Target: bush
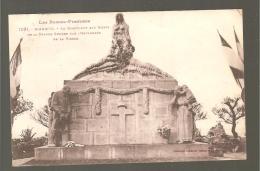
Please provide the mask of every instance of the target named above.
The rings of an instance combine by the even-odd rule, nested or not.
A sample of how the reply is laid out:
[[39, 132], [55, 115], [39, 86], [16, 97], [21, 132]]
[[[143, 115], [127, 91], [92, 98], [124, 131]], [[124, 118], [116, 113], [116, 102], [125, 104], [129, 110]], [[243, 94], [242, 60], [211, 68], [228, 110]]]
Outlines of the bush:
[[12, 155], [13, 159], [18, 159], [22, 158], [33, 157], [34, 155], [34, 148], [42, 146], [47, 145], [47, 138], [45, 137], [40, 137], [38, 138], [34, 138], [30, 141], [24, 141], [24, 139], [13, 139], [12, 142]]
[[235, 138], [225, 135], [227, 136], [217, 137], [211, 137], [210, 140], [210, 150], [213, 150], [214, 152], [214, 149], [222, 150], [224, 153], [227, 152], [245, 152], [245, 144], [246, 144], [244, 139], [239, 138]]
[[22, 132], [20, 136], [21, 136], [23, 141], [25, 142], [29, 142], [33, 140], [33, 138], [36, 134], [37, 133], [33, 133], [32, 129], [33, 131], [33, 128], [29, 129], [29, 128], [26, 129], [22, 130]]

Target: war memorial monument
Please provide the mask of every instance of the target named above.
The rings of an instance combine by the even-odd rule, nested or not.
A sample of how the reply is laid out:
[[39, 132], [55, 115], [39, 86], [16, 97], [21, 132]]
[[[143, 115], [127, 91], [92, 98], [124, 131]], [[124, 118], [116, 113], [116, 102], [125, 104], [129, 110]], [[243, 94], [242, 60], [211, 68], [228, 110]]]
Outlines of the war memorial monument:
[[134, 52], [136, 47], [133, 46], [129, 32], [129, 27], [126, 23], [122, 14], [116, 14], [116, 23], [113, 28], [112, 46], [108, 55], [99, 62], [88, 67], [83, 71], [78, 74], [71, 80], [65, 80], [63, 89], [53, 94], [49, 104], [53, 114], [49, 117], [49, 141], [47, 146], [35, 148], [35, 160], [41, 161], [56, 160], [94, 160], [143, 159], [179, 158], [204, 158], [208, 157], [208, 144], [196, 143], [194, 140], [194, 117], [191, 111], [191, 106], [196, 100], [191, 91], [186, 85], [178, 85], [178, 82], [170, 75], [162, 71], [153, 65], [147, 63], [143, 63], [134, 57]]

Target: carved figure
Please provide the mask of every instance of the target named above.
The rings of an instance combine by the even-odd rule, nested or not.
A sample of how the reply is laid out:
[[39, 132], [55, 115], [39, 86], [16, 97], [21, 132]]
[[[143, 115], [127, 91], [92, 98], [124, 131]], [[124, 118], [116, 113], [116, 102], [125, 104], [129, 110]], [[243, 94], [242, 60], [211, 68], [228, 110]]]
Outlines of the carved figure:
[[64, 86], [62, 90], [55, 93], [54, 94], [51, 103], [51, 110], [53, 111], [52, 115], [51, 130], [51, 135], [50, 142], [53, 142], [53, 144], [49, 144], [49, 146], [61, 146], [62, 138], [62, 133], [68, 129], [69, 118], [71, 110], [69, 99], [70, 87], [66, 86]]
[[191, 111], [192, 103], [196, 102], [196, 100], [192, 93], [185, 84], [182, 86], [178, 87], [174, 96], [171, 102], [171, 104], [176, 106], [177, 108], [177, 132], [178, 140], [176, 140], [180, 143], [183, 143], [192, 142], [193, 138], [194, 119], [193, 114]]
[[135, 50], [133, 44], [132, 46], [131, 41], [129, 33], [129, 26], [125, 23], [124, 19], [123, 14], [120, 13], [116, 15], [116, 23], [113, 28], [113, 33], [112, 46], [110, 52], [110, 54], [108, 55], [99, 62], [88, 67], [82, 72], [78, 74], [74, 77], [74, 80], [79, 78], [85, 75], [87, 75], [99, 72], [110, 72], [123, 68], [127, 65], [129, 64], [129, 60], [132, 58], [134, 50]]
[[52, 91], [51, 96], [48, 100], [48, 108], [49, 112], [48, 121], [48, 133], [49, 131], [48, 136], [48, 144], [50, 145], [55, 143], [53, 142], [51, 136], [52, 138], [52, 132], [53, 134], [51, 127], [52, 127], [53, 117], [53, 112], [51, 108], [51, 104], [53, 96], [55, 92], [53, 92]]

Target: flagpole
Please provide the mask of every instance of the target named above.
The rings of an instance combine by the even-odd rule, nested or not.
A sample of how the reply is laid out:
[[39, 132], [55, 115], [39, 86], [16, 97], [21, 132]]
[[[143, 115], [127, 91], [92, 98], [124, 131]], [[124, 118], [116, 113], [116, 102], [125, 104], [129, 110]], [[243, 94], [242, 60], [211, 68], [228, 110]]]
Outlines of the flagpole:
[[242, 91], [243, 88], [239, 80], [238, 79], [238, 83]]

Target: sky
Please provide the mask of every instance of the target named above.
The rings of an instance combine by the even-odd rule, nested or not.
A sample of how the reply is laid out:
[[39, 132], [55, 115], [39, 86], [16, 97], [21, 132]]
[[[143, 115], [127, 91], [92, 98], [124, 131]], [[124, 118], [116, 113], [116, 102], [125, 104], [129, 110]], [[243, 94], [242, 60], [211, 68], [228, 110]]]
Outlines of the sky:
[[[211, 111], [212, 107], [218, 104], [227, 96], [234, 97], [240, 95], [241, 90], [236, 83], [230, 70], [227, 59], [225, 57], [217, 31], [218, 30], [236, 52], [237, 54], [233, 27], [235, 29], [239, 39], [243, 46], [243, 28], [242, 13], [237, 10], [204, 10], [202, 11], [126, 12], [123, 13], [126, 23], [128, 24], [132, 43], [135, 47], [134, 57], [141, 61], [150, 63], [173, 76], [179, 83], [179, 85], [186, 84], [192, 91], [197, 99], [208, 113], [208, 119], [206, 120], [197, 122], [197, 127], [201, 130], [202, 134], [206, 134], [211, 127], [217, 124], [219, 120]], [[112, 27], [115, 23], [115, 13], [72, 13], [68, 14], [35, 14], [9, 15], [9, 51], [11, 57], [21, 37], [23, 40], [21, 45], [22, 59], [21, 88], [23, 89], [24, 97], [32, 101], [36, 109], [46, 105], [51, 92], [61, 89], [65, 80], [71, 80], [76, 74], [80, 72], [88, 66], [98, 61], [107, 55], [111, 47], [112, 33]], [[38, 31], [33, 31], [34, 28], [51, 27], [76, 27], [103, 26], [103, 29], [92, 29], [101, 34], [87, 34], [77, 36], [78, 40], [53, 40], [53, 37], [59, 38], [63, 36], [31, 36], [27, 33], [38, 33]], [[22, 129], [31, 128], [33, 127], [38, 137], [43, 135], [48, 130], [32, 120], [28, 111], [15, 119], [12, 132], [12, 137], [19, 137]], [[54, 21], [83, 20], [89, 22], [62, 24], [41, 24], [50, 20]], [[238, 122], [237, 131], [241, 136], [245, 136], [245, 127], [244, 118]], [[226, 133], [231, 134], [229, 125], [225, 125]], [[22, 31], [26, 26], [30, 31]], [[43, 33], [52, 33], [55, 31], [46, 31]]]

